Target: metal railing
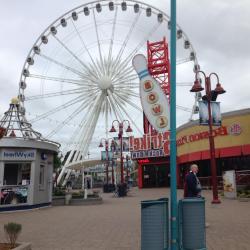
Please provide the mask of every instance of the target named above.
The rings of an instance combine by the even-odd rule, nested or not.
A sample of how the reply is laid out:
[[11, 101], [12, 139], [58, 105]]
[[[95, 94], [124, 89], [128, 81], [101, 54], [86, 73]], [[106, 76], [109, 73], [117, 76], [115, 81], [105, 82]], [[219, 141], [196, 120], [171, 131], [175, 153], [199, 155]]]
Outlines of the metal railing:
[[3, 205], [15, 205], [28, 203], [28, 197], [29, 189], [29, 185], [3, 185], [5, 186], [0, 186], [0, 206]]

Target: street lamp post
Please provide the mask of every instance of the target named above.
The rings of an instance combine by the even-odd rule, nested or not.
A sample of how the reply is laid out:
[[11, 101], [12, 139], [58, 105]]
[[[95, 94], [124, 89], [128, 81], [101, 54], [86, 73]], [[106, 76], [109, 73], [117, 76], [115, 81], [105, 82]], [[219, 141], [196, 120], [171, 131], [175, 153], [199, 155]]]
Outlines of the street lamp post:
[[120, 139], [120, 150], [121, 166], [121, 184], [125, 183], [124, 182], [124, 177], [123, 170], [124, 172], [123, 165], [123, 154], [122, 156], [123, 148], [123, 133], [124, 123], [127, 122], [128, 124], [128, 128], [127, 126], [126, 132], [128, 133], [132, 132], [132, 130], [130, 126], [130, 122], [128, 120], [124, 120], [121, 122], [117, 121], [119, 120], [115, 120], [112, 122], [112, 126], [109, 132], [116, 132], [116, 130], [114, 126], [114, 123], [117, 122], [118, 124], [119, 130], [118, 135], [118, 139]]
[[[206, 94], [203, 98], [203, 99], [207, 101], [208, 111], [208, 115], [209, 135], [210, 155], [211, 163], [212, 185], [213, 194], [213, 198], [212, 202], [213, 204], [217, 204], [221, 203], [221, 202], [218, 197], [217, 176], [216, 164], [215, 153], [215, 148], [214, 139], [212, 131], [212, 126], [213, 124], [211, 110], [211, 101], [215, 101], [217, 97], [218, 94], [222, 94], [226, 92], [222, 87], [220, 83], [219, 82], [219, 78], [217, 74], [216, 73], [212, 73], [208, 76], [202, 71], [198, 71], [196, 74], [196, 78], [193, 86], [191, 90], [189, 91], [194, 92], [198, 92], [204, 90], [204, 88], [201, 86], [200, 81], [198, 78], [198, 74], [200, 73], [204, 76], [205, 80], [205, 90]], [[215, 89], [211, 91], [211, 77], [214, 75], [217, 79], [217, 84]]]
[[109, 140], [112, 140], [111, 145], [114, 143], [113, 140], [113, 138], [108, 138], [106, 139], [102, 138], [100, 142], [99, 147], [103, 147], [102, 141], [104, 140], [105, 144], [106, 158], [106, 184], [108, 184], [108, 175], [109, 159]]

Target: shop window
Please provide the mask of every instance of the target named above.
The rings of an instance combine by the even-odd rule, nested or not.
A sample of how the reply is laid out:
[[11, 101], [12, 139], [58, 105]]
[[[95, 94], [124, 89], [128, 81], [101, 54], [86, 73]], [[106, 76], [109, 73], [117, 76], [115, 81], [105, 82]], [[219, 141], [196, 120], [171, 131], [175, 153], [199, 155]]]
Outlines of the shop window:
[[40, 169], [39, 180], [39, 189], [42, 190], [45, 188], [45, 167], [44, 165], [40, 165]]

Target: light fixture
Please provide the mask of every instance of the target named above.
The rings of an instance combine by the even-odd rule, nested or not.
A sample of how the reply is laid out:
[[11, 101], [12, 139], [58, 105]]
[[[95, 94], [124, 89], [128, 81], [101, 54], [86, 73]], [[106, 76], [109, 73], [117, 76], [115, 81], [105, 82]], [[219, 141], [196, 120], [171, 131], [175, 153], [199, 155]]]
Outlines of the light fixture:
[[226, 92], [223, 88], [220, 83], [217, 83], [216, 87], [214, 91], [218, 94], [222, 94]]
[[128, 127], [126, 130], [126, 132], [133, 132], [133, 131], [130, 126], [129, 124]]
[[205, 89], [202, 87], [200, 82], [198, 78], [196, 78], [196, 79], [193, 86], [192, 87], [190, 91], [191, 92], [199, 92]]
[[112, 132], [116, 132], [116, 130], [113, 125], [112, 126], [109, 132], [112, 133]]

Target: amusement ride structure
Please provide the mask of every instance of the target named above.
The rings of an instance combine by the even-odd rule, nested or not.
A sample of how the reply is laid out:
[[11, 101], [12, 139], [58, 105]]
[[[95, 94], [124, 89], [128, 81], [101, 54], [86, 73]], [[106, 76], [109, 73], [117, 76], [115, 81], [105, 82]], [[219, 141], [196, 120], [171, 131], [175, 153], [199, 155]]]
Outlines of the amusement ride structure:
[[[18, 96], [20, 103], [20, 108], [30, 121], [45, 137], [61, 143], [63, 154], [70, 152], [59, 177], [58, 182], [64, 177], [68, 167], [83, 162], [91, 148], [95, 149], [100, 137], [108, 136], [110, 125], [114, 119], [121, 120], [126, 119], [130, 121], [135, 133], [141, 135], [143, 126], [143, 112], [140, 104], [139, 87], [139, 79], [132, 66], [131, 62], [134, 55], [140, 53], [148, 55], [150, 72], [160, 83], [165, 93], [169, 96], [169, 77], [164, 71], [158, 71], [154, 64], [155, 56], [159, 59], [163, 50], [165, 58], [168, 51], [167, 43], [169, 36], [170, 18], [167, 14], [152, 6], [138, 1], [131, 0], [125, 1], [121, 0], [111, 1], [101, 0], [84, 4], [67, 12], [58, 18], [45, 29], [34, 43], [25, 61], [20, 79]], [[177, 41], [178, 86], [190, 88], [194, 75], [200, 68], [197, 59], [196, 54], [190, 40], [178, 24], [177, 29]], [[186, 89], [177, 99], [178, 109], [182, 118], [188, 120], [197, 112], [197, 102], [200, 96], [196, 93], [192, 99], [187, 95], [188, 91]]]

